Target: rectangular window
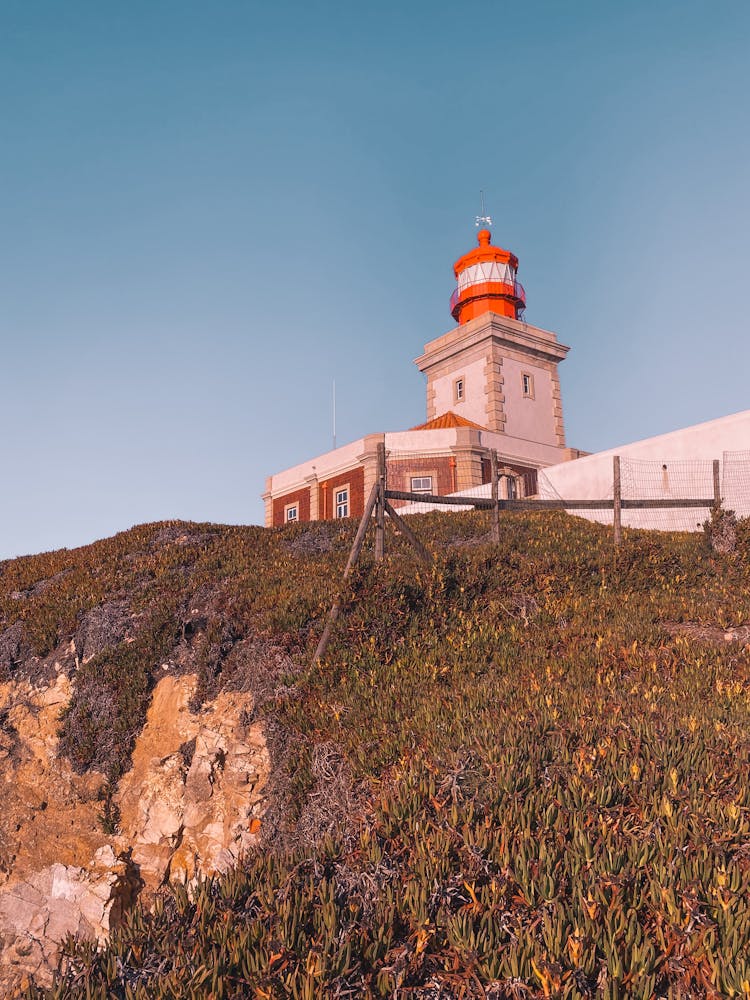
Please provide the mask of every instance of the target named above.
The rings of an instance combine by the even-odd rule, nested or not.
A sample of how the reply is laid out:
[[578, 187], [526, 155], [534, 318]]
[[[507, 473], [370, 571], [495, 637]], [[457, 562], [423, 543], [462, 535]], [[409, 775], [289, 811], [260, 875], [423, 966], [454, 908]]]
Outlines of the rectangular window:
[[432, 476], [423, 476], [421, 477], [411, 477], [411, 492], [415, 492], [431, 494], [432, 492]]
[[287, 523], [292, 522], [298, 521], [299, 512], [297, 503], [286, 507], [285, 512], [285, 519]]
[[523, 396], [526, 398], [534, 398], [534, 380], [533, 375], [526, 373], [522, 373], [522, 382]]
[[349, 487], [336, 491], [335, 496], [335, 502], [336, 518], [345, 518], [349, 516]]
[[463, 377], [459, 377], [454, 382], [454, 402], [461, 402], [465, 397], [465, 383]]

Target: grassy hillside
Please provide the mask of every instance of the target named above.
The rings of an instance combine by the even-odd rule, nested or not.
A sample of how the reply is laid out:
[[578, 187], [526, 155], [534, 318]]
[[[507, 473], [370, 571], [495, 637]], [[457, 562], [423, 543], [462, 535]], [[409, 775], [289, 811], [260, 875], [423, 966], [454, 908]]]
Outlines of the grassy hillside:
[[[48, 993], [31, 988], [28, 997], [563, 997], [750, 996], [750, 651], [723, 630], [750, 622], [750, 527], [741, 523], [738, 553], [716, 557], [701, 537], [630, 533], [615, 560], [607, 530], [561, 514], [506, 516], [500, 546], [487, 543], [485, 514], [436, 515], [412, 520], [439, 557], [430, 571], [416, 563], [400, 539], [390, 538], [387, 563], [377, 569], [365, 558], [324, 664], [310, 667], [311, 655], [356, 526], [333, 522], [273, 531], [178, 524], [143, 526], [90, 547], [0, 563], [0, 673], [42, 676], [70, 636], [95, 635], [100, 652], [77, 670], [73, 701], [62, 723], [61, 749], [79, 769], [104, 768], [113, 786], [124, 769], [159, 666], [178, 648], [191, 652], [179, 662], [201, 673], [199, 701], [229, 684], [253, 690], [273, 743], [275, 782], [265, 850], [238, 870], [196, 888], [165, 890], [152, 914], [136, 911], [100, 955], [87, 945], [71, 948], [66, 977]], [[118, 819], [105, 799], [101, 819], [115, 826]], [[251, 656], [234, 656], [241, 640], [250, 640]]]

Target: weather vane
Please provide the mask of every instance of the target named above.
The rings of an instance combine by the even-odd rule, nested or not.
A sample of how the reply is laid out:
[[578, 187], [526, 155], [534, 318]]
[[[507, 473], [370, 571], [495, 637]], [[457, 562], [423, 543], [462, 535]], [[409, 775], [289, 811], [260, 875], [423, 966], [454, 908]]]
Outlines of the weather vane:
[[480, 208], [481, 214], [475, 217], [475, 224], [477, 227], [484, 226], [492, 226], [492, 219], [489, 215], [485, 214], [485, 209], [484, 194], [483, 190], [480, 190], [480, 200], [481, 206]]

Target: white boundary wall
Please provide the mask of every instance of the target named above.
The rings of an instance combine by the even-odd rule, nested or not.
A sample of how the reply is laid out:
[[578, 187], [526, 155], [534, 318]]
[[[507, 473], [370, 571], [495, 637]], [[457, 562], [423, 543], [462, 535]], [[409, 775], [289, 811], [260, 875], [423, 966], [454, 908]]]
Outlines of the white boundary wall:
[[612, 458], [616, 455], [626, 458], [665, 462], [681, 460], [707, 460], [722, 459], [724, 452], [750, 450], [750, 410], [742, 412], [654, 437], [616, 447], [578, 459], [546, 468], [543, 473], [550, 487], [562, 498], [599, 499], [612, 497]]
[[[539, 475], [539, 498], [586, 499], [610, 499], [613, 494], [613, 456], [620, 455], [622, 470], [622, 495], [624, 499], [668, 499], [712, 497], [712, 461], [719, 459], [724, 506], [743, 516], [750, 514], [750, 410], [650, 438], [623, 445], [566, 463], [546, 468]], [[625, 526], [665, 530], [698, 531], [709, 512], [697, 509], [623, 511], [622, 519]], [[611, 512], [582, 512], [581, 516], [604, 523], [611, 523]]]

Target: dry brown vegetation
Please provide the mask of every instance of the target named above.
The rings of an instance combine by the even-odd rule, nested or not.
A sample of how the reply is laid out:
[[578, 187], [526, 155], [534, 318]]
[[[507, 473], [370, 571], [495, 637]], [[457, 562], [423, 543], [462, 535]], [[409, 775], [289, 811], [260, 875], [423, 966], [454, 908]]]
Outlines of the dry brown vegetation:
[[104, 766], [113, 782], [127, 765], [133, 735], [142, 724], [155, 672], [166, 659], [177, 669], [200, 667], [202, 697], [232, 683], [254, 689], [274, 747], [277, 786], [264, 851], [224, 877], [163, 892], [153, 913], [135, 910], [104, 951], [71, 943], [58, 984], [46, 993], [31, 986], [28, 997], [483, 997], [714, 997], [750, 995], [750, 658], [744, 642], [702, 643], [679, 625], [739, 632], [750, 623], [750, 526], [737, 523], [733, 552], [715, 552], [703, 537], [629, 532], [615, 559], [607, 530], [560, 514], [506, 516], [500, 546], [489, 544], [485, 514], [436, 515], [412, 521], [438, 555], [429, 572], [415, 564], [400, 539], [392, 538], [384, 567], [365, 561], [352, 583], [351, 600], [324, 663], [310, 667], [311, 654], [355, 528], [350, 522], [273, 530], [187, 525], [146, 525], [87, 548], [18, 560], [0, 565], [0, 671], [42, 676], [73, 636], [91, 644], [96, 655], [75, 667], [74, 699], [62, 724], [61, 749], [81, 768]]

